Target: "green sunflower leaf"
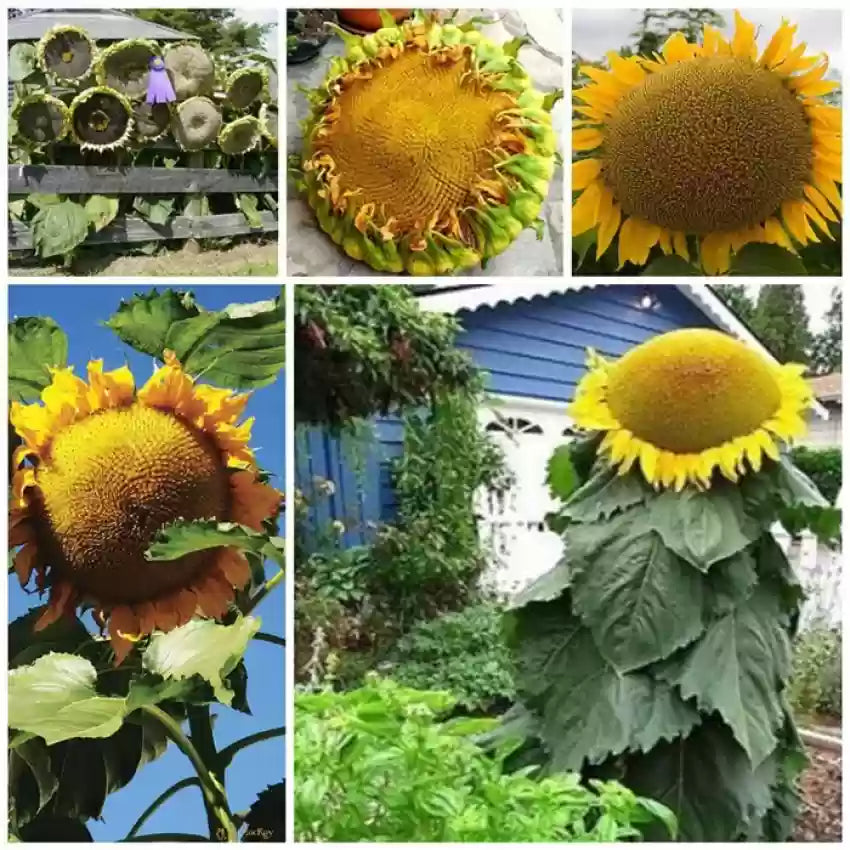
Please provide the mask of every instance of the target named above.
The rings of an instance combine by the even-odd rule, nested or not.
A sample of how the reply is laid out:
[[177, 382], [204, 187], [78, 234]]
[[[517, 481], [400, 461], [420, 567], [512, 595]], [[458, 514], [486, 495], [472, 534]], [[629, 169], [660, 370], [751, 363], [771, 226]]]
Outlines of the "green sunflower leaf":
[[51, 383], [50, 367], [61, 368], [67, 364], [68, 344], [67, 336], [59, 325], [50, 317], [23, 317], [13, 320], [8, 327], [9, 396], [11, 401], [30, 402], [38, 399], [42, 390]]
[[200, 312], [191, 293], [179, 292], [169, 289], [161, 293], [154, 289], [147, 293], [136, 295], [128, 301], [122, 301], [118, 309], [109, 319], [106, 324], [122, 341], [139, 351], [154, 357], [161, 358], [166, 347], [166, 338], [169, 330], [175, 322], [198, 316]]
[[548, 460], [546, 469], [547, 475], [547, 482], [551, 493], [555, 498], [566, 500], [579, 484], [579, 477], [572, 461], [572, 453], [570, 445], [566, 444], [557, 448]]
[[701, 712], [719, 712], [754, 767], [761, 763], [778, 744], [777, 733], [784, 720], [783, 708], [776, 682], [786, 682], [790, 674], [790, 644], [781, 623], [781, 611], [775, 595], [769, 588], [763, 587], [723, 617], [709, 626], [705, 633], [681, 658], [668, 664], [660, 675], [671, 684], [677, 686], [685, 699], [695, 698]]
[[733, 256], [729, 274], [743, 276], [774, 276], [781, 275], [804, 276], [808, 274], [805, 265], [799, 256], [776, 245], [754, 243], [746, 245]]
[[672, 687], [643, 673], [621, 674], [599, 654], [590, 631], [573, 615], [567, 597], [553, 602], [536, 603], [516, 612], [517, 684], [522, 700], [539, 715], [540, 721], [537, 733], [551, 755], [551, 770], [579, 770], [586, 759], [593, 765], [626, 750], [648, 750], [664, 740], [686, 734], [700, 718], [695, 710], [680, 698]]
[[697, 276], [701, 274], [700, 270], [691, 263], [676, 255], [670, 255], [668, 256], [660, 256], [652, 260], [646, 267], [641, 274], [644, 276]]
[[39, 736], [49, 745], [73, 738], [104, 738], [114, 734], [120, 728], [127, 710], [124, 698], [100, 696], [96, 689], [97, 672], [91, 662], [78, 656], [65, 653], [48, 653], [29, 665], [10, 670], [8, 676], [8, 723], [11, 728]]
[[39, 257], [46, 258], [70, 253], [87, 238], [89, 230], [89, 221], [83, 206], [73, 201], [65, 200], [58, 203], [44, 207], [32, 218], [31, 227], [34, 248]]
[[111, 223], [115, 218], [118, 212], [119, 206], [118, 198], [114, 196], [96, 195], [92, 195], [86, 200], [85, 207], [85, 211], [89, 221], [95, 232], [99, 232]]
[[168, 332], [167, 347], [173, 349], [186, 370], [216, 384], [241, 389], [251, 389], [266, 386], [274, 382], [285, 365], [285, 323], [283, 303], [281, 297], [270, 301], [231, 305], [215, 315], [216, 322], [207, 314], [175, 323]]
[[34, 818], [51, 800], [59, 787], [59, 778], [52, 772], [49, 752], [41, 740], [35, 739], [24, 742], [15, 748], [9, 750], [9, 773], [10, 819], [16, 826], [25, 824]]
[[[210, 620], [194, 620], [167, 633], [155, 633], [143, 655], [143, 666], [146, 671], [163, 678], [166, 689], [171, 693], [170, 684], [184, 682], [198, 676], [210, 684], [218, 701], [230, 705], [235, 695], [225, 680], [240, 662], [250, 641], [262, 625], [257, 617], [242, 617], [231, 625], [222, 625]], [[128, 701], [130, 705], [148, 702], [149, 687], [137, 692], [132, 685]]]
[[640, 474], [632, 473], [622, 476], [608, 467], [601, 467], [577, 490], [571, 496], [560, 512], [566, 518], [576, 522], [584, 523], [609, 518], [615, 514], [628, 508], [656, 497], [655, 493]]
[[9, 80], [12, 83], [19, 83], [24, 81], [32, 74], [36, 71], [36, 49], [33, 44], [26, 42], [19, 42], [12, 45], [9, 50], [8, 66]]
[[34, 626], [45, 610], [46, 606], [39, 606], [11, 622], [8, 627], [8, 662], [11, 669], [29, 664], [41, 656], [51, 652], [77, 654], [83, 644], [89, 643], [91, 637], [84, 625], [78, 618], [63, 617], [39, 631], [35, 631]]
[[145, 556], [150, 560], [173, 560], [193, 552], [225, 546], [235, 547], [241, 551], [274, 560], [282, 569], [285, 565], [285, 546], [283, 538], [271, 536], [256, 532], [242, 525], [213, 520], [188, 522], [181, 520], [163, 527], [157, 534]]
[[245, 817], [244, 823], [246, 828], [240, 841], [247, 842], [276, 841], [281, 842], [285, 841], [285, 807], [286, 803], [285, 792], [285, 785], [282, 781], [268, 787], [259, 794]]

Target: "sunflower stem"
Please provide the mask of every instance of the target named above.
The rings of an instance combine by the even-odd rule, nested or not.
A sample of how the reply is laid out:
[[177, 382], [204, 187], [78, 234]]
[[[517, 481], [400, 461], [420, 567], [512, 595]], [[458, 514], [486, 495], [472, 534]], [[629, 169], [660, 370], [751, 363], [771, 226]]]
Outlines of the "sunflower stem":
[[242, 613], [247, 616], [250, 612], [254, 610], [273, 589], [279, 583], [284, 579], [285, 571], [281, 569], [262, 586], [255, 596], [247, 601]]
[[285, 638], [269, 633], [258, 631], [253, 637], [253, 639], [285, 647], [286, 646], [286, 642]]
[[[232, 817], [227, 806], [224, 785], [224, 772], [216, 746], [212, 730], [212, 723], [209, 706], [189, 706], [188, 716], [191, 741], [201, 756], [214, 782], [221, 790], [221, 799], [216, 801], [204, 800], [211, 837], [217, 838], [223, 826], [226, 830], [227, 826], [222, 818], [223, 813], [232, 826]], [[228, 833], [226, 840], [236, 840], [235, 833], [232, 838]], [[225, 807], [225, 812], [220, 811], [222, 801]]]
[[238, 740], [229, 745], [219, 752], [219, 762], [225, 770], [228, 767], [237, 753], [243, 749], [252, 745], [272, 738], [284, 736], [286, 733], [286, 726], [281, 726], [254, 733]]
[[142, 826], [153, 813], [172, 796], [185, 788], [193, 786], [200, 786], [200, 780], [195, 776], [191, 776], [179, 781], [171, 786], [159, 795], [144, 811], [136, 821], [126, 836], [123, 840], [126, 841], [133, 840]]
[[[189, 709], [191, 740], [184, 733], [179, 723], [157, 706], [144, 706], [141, 710], [157, 720], [164, 729], [167, 735], [191, 762], [197, 774], [203, 794], [210, 830], [210, 839], [217, 840], [237, 841], [238, 831], [232, 820], [224, 788], [196, 747], [199, 739], [195, 737], [193, 726], [193, 714], [200, 709], [201, 717], [205, 719], [207, 729], [198, 731], [207, 731], [211, 740], [212, 734], [208, 710], [204, 707], [194, 707]], [[214, 759], [209, 760], [214, 764]]]

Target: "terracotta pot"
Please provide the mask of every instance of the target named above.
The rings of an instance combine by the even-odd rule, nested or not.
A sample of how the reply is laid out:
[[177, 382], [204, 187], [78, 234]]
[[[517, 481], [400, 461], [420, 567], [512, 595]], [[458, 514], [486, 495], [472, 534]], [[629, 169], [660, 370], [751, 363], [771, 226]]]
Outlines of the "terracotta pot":
[[[382, 27], [379, 10], [375, 9], [338, 9], [337, 13], [340, 20], [344, 23], [361, 30], [368, 31], [374, 31]], [[405, 19], [411, 13], [411, 9], [388, 9], [387, 11], [397, 23]]]

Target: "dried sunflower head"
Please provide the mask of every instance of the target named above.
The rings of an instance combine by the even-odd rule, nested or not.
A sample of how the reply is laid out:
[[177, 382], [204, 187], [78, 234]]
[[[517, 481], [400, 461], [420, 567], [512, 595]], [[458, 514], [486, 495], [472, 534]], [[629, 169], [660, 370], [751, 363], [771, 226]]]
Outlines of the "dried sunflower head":
[[244, 154], [258, 146], [263, 133], [263, 127], [259, 119], [253, 116], [243, 116], [223, 126], [218, 137], [218, 145], [224, 153], [232, 155]]
[[278, 109], [276, 105], [272, 104], [263, 104], [259, 113], [259, 118], [262, 125], [262, 130], [263, 134], [271, 144], [277, 147], [278, 143]]
[[268, 89], [268, 70], [261, 66], [253, 66], [238, 69], [228, 76], [225, 86], [225, 92], [229, 105], [236, 109], [246, 109], [257, 100], [267, 99]]
[[755, 26], [736, 13], [736, 32], [728, 42], [715, 28], [706, 25], [701, 43], [689, 43], [682, 32], [672, 35], [654, 59], [608, 54], [610, 71], [591, 66], [579, 68], [586, 80], [574, 90], [573, 176], [573, 236], [596, 229], [597, 257], [618, 237], [619, 263], [645, 264], [654, 246], [690, 261], [696, 248], [702, 268], [711, 275], [729, 271], [731, 255], [748, 243], [773, 243], [789, 250], [821, 240], [814, 228], [831, 240], [829, 222], [838, 222], [841, 209], [841, 110], [822, 99], [841, 84], [823, 79], [829, 67], [825, 57], [805, 56], [805, 43], [794, 46], [796, 26], [784, 21], [761, 53], [757, 48]]
[[215, 85], [215, 68], [212, 60], [199, 44], [192, 42], [181, 42], [167, 46], [163, 59], [178, 100], [185, 100], [191, 97], [208, 95], [212, 93]]
[[342, 33], [347, 48], [345, 57], [333, 60], [326, 80], [310, 97], [313, 109], [304, 126], [305, 143], [302, 168], [308, 200], [321, 226], [350, 256], [383, 271], [433, 275], [470, 267], [505, 250], [525, 226], [535, 226], [555, 167], [556, 143], [549, 110], [559, 94], [546, 97], [533, 89], [528, 75], [516, 59], [519, 41], [498, 46], [477, 32], [417, 17], [412, 21], [360, 38]]
[[150, 104], [143, 102], [137, 102], [132, 106], [135, 132], [137, 137], [148, 142], [159, 140], [167, 134], [171, 121], [171, 111], [168, 105], [164, 103]]
[[17, 124], [17, 132], [27, 143], [39, 145], [58, 141], [65, 137], [70, 128], [69, 110], [63, 101], [46, 93], [36, 93], [21, 99], [14, 108], [14, 114]]
[[75, 97], [69, 106], [71, 129], [74, 137], [83, 150], [107, 151], [127, 146], [132, 136], [133, 126], [132, 109], [129, 101], [120, 93], [104, 86], [98, 86], [86, 90]]
[[163, 365], [138, 391], [128, 367], [105, 372], [100, 359], [89, 362], [87, 380], [75, 376], [70, 368], [56, 369], [38, 404], [12, 404], [9, 421], [22, 441], [13, 458], [14, 469], [10, 510], [10, 545], [18, 547], [13, 566], [23, 586], [35, 572], [39, 589], [49, 589], [49, 602], [35, 628], [40, 630], [85, 602], [94, 606], [106, 624], [119, 664], [140, 636], [181, 626], [198, 614], [215, 619], [224, 615], [236, 590], [250, 581], [250, 566], [242, 553], [226, 546], [194, 553], [169, 561], [150, 561], [145, 555], [160, 528], [179, 519], [213, 519], [239, 523], [260, 532], [264, 521], [279, 512], [281, 494], [261, 480], [249, 443], [251, 422], [238, 423], [249, 397], [195, 382], [168, 351]]
[[150, 61], [161, 54], [155, 42], [144, 39], [127, 39], [110, 45], [102, 52], [95, 64], [95, 70], [98, 84], [118, 91], [131, 100], [143, 99], [147, 93], [150, 71]]
[[62, 82], [78, 82], [89, 74], [94, 60], [96, 48], [90, 37], [83, 29], [68, 25], [60, 25], [52, 28], [43, 35], [37, 45], [36, 52], [39, 65], [44, 71]]
[[188, 151], [200, 150], [213, 144], [217, 139], [222, 123], [222, 116], [220, 110], [210, 99], [203, 97], [192, 97], [179, 104], [173, 112], [172, 123], [172, 131], [176, 140], [181, 148]]

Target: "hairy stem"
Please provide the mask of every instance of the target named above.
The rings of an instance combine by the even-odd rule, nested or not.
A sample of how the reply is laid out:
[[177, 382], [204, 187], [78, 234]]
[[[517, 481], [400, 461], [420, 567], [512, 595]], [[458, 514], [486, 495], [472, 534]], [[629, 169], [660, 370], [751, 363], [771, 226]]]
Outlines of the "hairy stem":
[[279, 570], [276, 574], [266, 581], [254, 597], [247, 601], [242, 611], [243, 615], [247, 615], [257, 607], [263, 600], [274, 588], [278, 584], [283, 580], [285, 574], [284, 570]]

